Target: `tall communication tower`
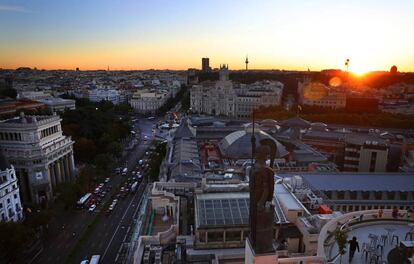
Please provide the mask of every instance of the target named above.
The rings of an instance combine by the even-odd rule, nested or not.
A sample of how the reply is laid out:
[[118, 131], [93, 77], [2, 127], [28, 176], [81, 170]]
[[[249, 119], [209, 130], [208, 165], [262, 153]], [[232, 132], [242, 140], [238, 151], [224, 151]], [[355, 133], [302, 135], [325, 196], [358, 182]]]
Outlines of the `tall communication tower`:
[[248, 55], [246, 55], [245, 63], [246, 65], [246, 72], [248, 70], [248, 66], [249, 60], [248, 59]]

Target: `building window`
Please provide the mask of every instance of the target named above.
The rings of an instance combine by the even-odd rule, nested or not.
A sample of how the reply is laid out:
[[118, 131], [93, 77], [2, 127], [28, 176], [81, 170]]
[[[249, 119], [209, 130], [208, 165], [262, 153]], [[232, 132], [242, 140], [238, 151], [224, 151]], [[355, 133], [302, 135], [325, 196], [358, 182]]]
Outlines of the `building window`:
[[206, 241], [205, 236], [205, 232], [198, 232], [199, 236], [199, 241], [203, 243], [207, 242]]
[[210, 231], [212, 232], [208, 232], [208, 242], [223, 242], [223, 232], [218, 232]]
[[364, 191], [363, 193], [362, 191], [362, 196], [363, 200], [369, 200], [369, 195], [370, 197], [369, 193], [370, 195], [369, 191]]
[[344, 199], [344, 196], [345, 192], [343, 191], [338, 191], [337, 194], [337, 199], [342, 200]]
[[226, 231], [226, 241], [240, 241], [241, 239], [241, 231]]
[[351, 190], [350, 195], [351, 200], [356, 200], [357, 198], [357, 192], [356, 191], [352, 191]]

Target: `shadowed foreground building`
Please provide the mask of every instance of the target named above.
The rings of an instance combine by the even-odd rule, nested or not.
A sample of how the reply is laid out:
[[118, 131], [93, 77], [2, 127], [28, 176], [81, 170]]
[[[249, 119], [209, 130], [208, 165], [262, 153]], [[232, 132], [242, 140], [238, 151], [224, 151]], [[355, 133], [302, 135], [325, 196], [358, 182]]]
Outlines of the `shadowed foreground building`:
[[14, 165], [19, 183], [22, 197], [24, 203], [32, 203], [37, 204], [46, 203], [53, 200], [54, 190], [56, 186], [62, 183], [72, 181], [75, 177], [75, 166], [73, 154], [73, 142], [70, 137], [67, 137], [62, 134], [61, 119], [58, 115], [48, 116], [22, 116], [6, 120], [0, 123], [0, 148], [10, 163]]

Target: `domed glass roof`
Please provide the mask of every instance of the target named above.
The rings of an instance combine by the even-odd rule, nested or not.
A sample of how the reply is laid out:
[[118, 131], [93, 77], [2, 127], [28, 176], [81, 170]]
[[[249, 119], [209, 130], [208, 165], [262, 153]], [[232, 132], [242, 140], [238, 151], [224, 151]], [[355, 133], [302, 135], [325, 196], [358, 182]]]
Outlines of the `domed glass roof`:
[[[247, 126], [246, 125], [245, 130], [241, 130], [231, 133], [221, 140], [219, 144], [219, 147], [224, 157], [235, 159], [250, 159], [252, 154], [251, 150], [252, 148], [251, 144], [252, 128], [251, 124]], [[256, 127], [255, 128], [256, 145], [259, 146], [261, 140], [268, 139], [272, 140], [276, 145], [277, 149], [276, 154], [276, 158], [284, 157], [289, 153], [284, 146], [270, 135]]]

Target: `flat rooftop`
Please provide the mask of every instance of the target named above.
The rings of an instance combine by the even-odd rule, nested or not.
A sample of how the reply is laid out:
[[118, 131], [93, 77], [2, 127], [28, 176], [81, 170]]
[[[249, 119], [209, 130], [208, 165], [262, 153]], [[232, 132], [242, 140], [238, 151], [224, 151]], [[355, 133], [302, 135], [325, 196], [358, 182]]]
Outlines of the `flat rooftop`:
[[299, 210], [303, 210], [303, 208], [299, 201], [293, 197], [292, 193], [282, 184], [275, 184], [274, 194], [282, 205], [282, 206], [288, 210], [299, 211]]
[[281, 177], [290, 177], [294, 175], [302, 176], [313, 188], [323, 191], [389, 191], [414, 192], [414, 173], [354, 173], [328, 172], [326, 173], [319, 173], [315, 174], [309, 173], [278, 173], [277, 175]]

